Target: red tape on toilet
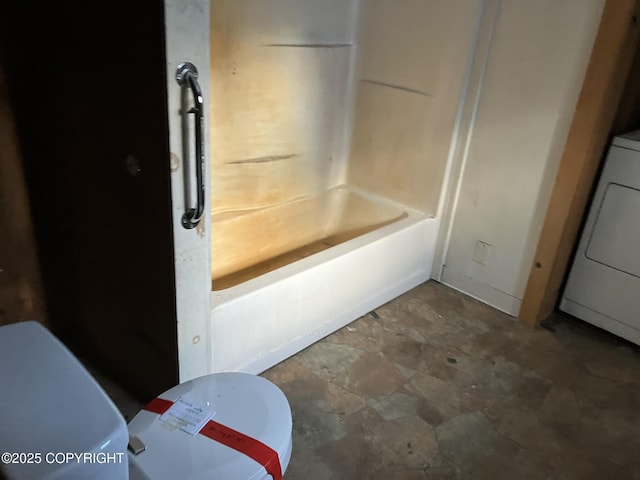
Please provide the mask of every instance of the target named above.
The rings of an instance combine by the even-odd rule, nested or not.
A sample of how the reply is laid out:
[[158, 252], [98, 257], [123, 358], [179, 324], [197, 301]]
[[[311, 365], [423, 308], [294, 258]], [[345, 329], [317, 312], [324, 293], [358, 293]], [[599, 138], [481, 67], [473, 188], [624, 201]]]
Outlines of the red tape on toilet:
[[[212, 420], [209, 420], [198, 433], [237, 451], [251, 458], [263, 466], [266, 470], [273, 478], [273, 480], [282, 480], [282, 475], [281, 466], [277, 452], [260, 441]], [[167, 411], [173, 404], [174, 402], [160, 398], [156, 398], [144, 407], [144, 410], [161, 415]]]

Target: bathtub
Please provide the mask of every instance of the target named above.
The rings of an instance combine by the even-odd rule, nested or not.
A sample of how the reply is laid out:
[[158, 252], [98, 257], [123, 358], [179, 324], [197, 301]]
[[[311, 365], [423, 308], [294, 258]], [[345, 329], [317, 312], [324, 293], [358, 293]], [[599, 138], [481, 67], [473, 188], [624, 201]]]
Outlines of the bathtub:
[[[347, 187], [339, 187], [319, 197], [305, 200], [306, 204], [288, 207], [309, 212], [326, 212], [307, 224], [307, 235], [296, 241], [304, 245], [331, 244], [329, 248], [313, 253], [244, 281], [218, 290], [214, 276], [211, 298], [211, 329], [213, 344], [210, 371], [234, 371], [260, 373], [402, 293], [427, 280], [430, 274], [437, 233], [436, 220], [393, 203]], [[246, 217], [233, 220], [225, 218], [213, 222], [214, 237], [218, 223], [231, 232], [236, 228], [243, 230]], [[267, 222], [273, 211], [249, 212], [253, 222]], [[285, 248], [280, 245], [274, 251], [275, 257], [282, 257], [278, 250]], [[256, 245], [265, 239], [253, 238]], [[228, 266], [220, 270], [227, 274]], [[327, 207], [318, 210], [318, 204]], [[294, 252], [300, 248], [292, 246]]]
[[[411, 2], [343, 0], [265, 2], [236, 0], [217, 0], [211, 11], [210, 93], [211, 251], [212, 289], [206, 347], [209, 371], [261, 372], [430, 277], [439, 221], [439, 208], [468, 67], [474, 50], [476, 26], [483, 2]], [[184, 339], [199, 338], [201, 328]]]

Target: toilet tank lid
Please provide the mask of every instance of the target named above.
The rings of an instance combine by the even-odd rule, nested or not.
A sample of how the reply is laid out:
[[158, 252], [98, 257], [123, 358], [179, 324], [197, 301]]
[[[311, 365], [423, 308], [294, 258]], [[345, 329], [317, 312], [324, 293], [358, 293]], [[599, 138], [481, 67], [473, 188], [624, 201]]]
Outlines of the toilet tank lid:
[[[66, 452], [89, 453], [112, 451], [111, 440], [126, 433], [126, 423], [115, 406], [93, 378], [67, 348], [39, 323], [30, 321], [0, 327], [0, 417], [0, 452], [40, 452], [43, 457], [48, 453]], [[56, 465], [46, 462], [44, 458], [39, 464], [33, 465], [27, 478], [56, 478], [60, 472], [54, 472]], [[60, 464], [59, 469], [70, 467]]]
[[[286, 468], [291, 450], [292, 417], [289, 404], [283, 392], [275, 385], [262, 377], [241, 373], [216, 373], [185, 382], [161, 394], [159, 398], [171, 402], [183, 399], [214, 412], [212, 420], [263, 443], [275, 451], [278, 455], [283, 472]], [[264, 467], [245, 455], [200, 434], [191, 435], [164, 421], [158, 413], [142, 410], [129, 424], [129, 434], [138, 437], [146, 446], [146, 450], [130, 460], [151, 478], [158, 479], [188, 478], [195, 479], [222, 478], [263, 479], [266, 474]]]

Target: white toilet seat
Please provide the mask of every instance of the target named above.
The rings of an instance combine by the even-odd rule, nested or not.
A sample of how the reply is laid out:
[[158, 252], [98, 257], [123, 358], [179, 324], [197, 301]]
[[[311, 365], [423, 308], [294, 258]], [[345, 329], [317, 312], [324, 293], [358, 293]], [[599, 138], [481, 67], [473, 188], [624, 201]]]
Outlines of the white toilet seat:
[[[181, 397], [196, 405], [215, 411], [212, 420], [261, 442], [277, 452], [283, 474], [288, 465], [292, 448], [292, 418], [288, 401], [280, 389], [266, 379], [253, 375], [238, 373], [218, 373], [197, 378], [174, 387], [160, 395], [158, 398], [174, 402]], [[146, 446], [146, 450], [138, 455], [130, 455], [130, 475], [132, 480], [143, 471], [147, 478], [154, 480], [170, 479], [193, 480], [204, 479], [259, 480], [272, 478], [263, 466], [248, 456], [201, 434], [191, 435], [160, 419], [158, 414], [142, 409], [128, 425], [129, 435], [138, 437]]]

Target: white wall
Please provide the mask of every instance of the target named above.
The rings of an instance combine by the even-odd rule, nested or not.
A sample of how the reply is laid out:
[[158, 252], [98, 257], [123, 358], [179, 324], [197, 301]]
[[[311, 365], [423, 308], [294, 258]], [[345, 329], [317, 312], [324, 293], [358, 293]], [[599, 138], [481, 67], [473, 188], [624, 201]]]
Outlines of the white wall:
[[[443, 237], [445, 242], [444, 266], [433, 274], [443, 282], [513, 315], [518, 313], [554, 180], [597, 29], [604, 0], [486, 0], [485, 8], [493, 9], [496, 15], [483, 20], [478, 42], [489, 41], [488, 55], [476, 57], [473, 74], [476, 84], [470, 85], [462, 131], [469, 131], [469, 136], [459, 139], [458, 154], [453, 161], [461, 170], [458, 187], [454, 191]], [[491, 246], [484, 249], [477, 249], [478, 240]]]

